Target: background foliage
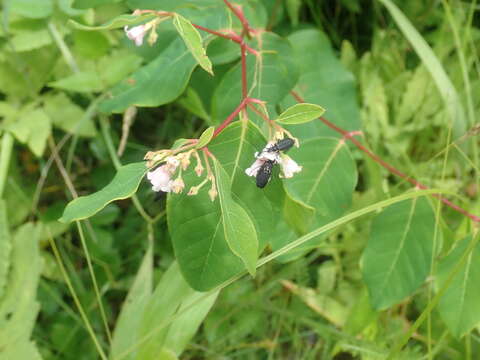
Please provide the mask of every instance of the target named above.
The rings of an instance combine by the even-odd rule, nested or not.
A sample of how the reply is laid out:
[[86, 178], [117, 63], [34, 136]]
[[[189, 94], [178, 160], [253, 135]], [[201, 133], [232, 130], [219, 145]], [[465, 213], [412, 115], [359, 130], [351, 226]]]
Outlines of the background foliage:
[[[479, 107], [478, 6], [476, 2], [427, 0], [379, 1], [238, 0], [252, 28], [268, 30], [247, 43], [262, 52], [262, 62], [250, 53], [247, 57], [247, 81], [253, 87], [250, 96], [265, 100], [272, 119], [297, 102], [292, 90], [307, 102], [324, 107], [328, 121], [346, 131], [363, 131], [358, 140], [379, 157], [372, 156], [319, 120], [284, 126], [300, 139], [301, 147], [288, 152], [305, 170], [284, 182], [275, 177], [262, 191], [243, 173], [253, 160], [253, 153], [262, 149], [269, 131], [259, 114], [249, 112], [250, 123], [235, 121], [207, 145], [216, 158], [215, 172], [223, 189], [213, 204], [205, 191], [196, 196], [154, 194], [142, 178], [146, 170], [141, 159], [148, 150], [170, 148], [179, 138], [198, 138], [208, 126], [218, 126], [239, 104], [242, 92], [240, 54], [237, 44], [200, 31], [208, 59], [187, 41], [197, 41], [187, 22], [214, 29], [242, 29], [239, 21], [220, 0], [175, 1], [131, 0], [5, 0], [1, 7], [0, 64], [0, 359], [235, 359], [418, 359], [476, 359], [480, 353], [478, 218], [471, 214], [480, 214], [478, 125], [475, 115]], [[150, 20], [151, 15], [129, 16], [136, 8], [179, 12], [174, 21], [161, 22], [155, 44], [137, 47], [127, 39], [121, 27]], [[411, 187], [411, 179], [445, 194], [469, 213], [462, 213]], [[216, 235], [217, 221], [244, 233]], [[195, 184], [198, 179], [190, 169], [183, 175], [186, 183]], [[212, 251], [217, 257], [201, 263]], [[255, 277], [240, 276], [248, 269]], [[106, 24], [94, 31], [87, 27]], [[235, 217], [225, 217], [225, 209]]]

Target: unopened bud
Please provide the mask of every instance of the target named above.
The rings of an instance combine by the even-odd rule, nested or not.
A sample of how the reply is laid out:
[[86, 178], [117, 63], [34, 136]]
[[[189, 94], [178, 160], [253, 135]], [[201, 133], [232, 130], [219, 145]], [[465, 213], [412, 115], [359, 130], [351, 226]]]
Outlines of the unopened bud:
[[177, 194], [178, 194], [182, 192], [185, 186], [184, 182], [183, 181], [179, 176], [178, 178], [174, 180], [171, 186], [172, 191]]

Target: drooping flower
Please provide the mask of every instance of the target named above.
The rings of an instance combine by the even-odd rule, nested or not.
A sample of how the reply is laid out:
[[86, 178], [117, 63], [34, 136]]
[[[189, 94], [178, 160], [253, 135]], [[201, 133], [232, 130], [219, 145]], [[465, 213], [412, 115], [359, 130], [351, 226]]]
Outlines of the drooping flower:
[[[172, 156], [168, 156], [163, 164], [154, 170], [147, 173], [147, 179], [151, 182], [152, 186], [152, 190], [157, 192], [159, 191], [168, 192], [178, 190], [180, 185], [180, 182], [175, 183], [171, 178], [180, 164], [179, 160]], [[172, 187], [175, 185], [175, 188]]]
[[171, 191], [172, 187], [171, 173], [169, 169], [167, 164], [165, 164], [160, 166], [156, 169], [147, 173], [147, 179], [151, 182], [152, 186], [152, 190], [158, 192], [158, 191], [169, 192]]
[[282, 171], [281, 177], [286, 178], [292, 178], [294, 174], [299, 172], [302, 171], [302, 166], [300, 166], [292, 159], [288, 156], [287, 155], [283, 155], [279, 163], [281, 168], [281, 173]]
[[129, 30], [128, 26], [123, 27], [126, 34], [126, 35], [130, 40], [134, 41], [136, 46], [141, 46], [143, 43], [143, 39], [146, 34], [150, 28], [151, 27], [145, 24], [143, 24], [130, 28]]
[[256, 177], [259, 170], [266, 160], [262, 159], [256, 159], [252, 165], [244, 171], [249, 176], [251, 176]]

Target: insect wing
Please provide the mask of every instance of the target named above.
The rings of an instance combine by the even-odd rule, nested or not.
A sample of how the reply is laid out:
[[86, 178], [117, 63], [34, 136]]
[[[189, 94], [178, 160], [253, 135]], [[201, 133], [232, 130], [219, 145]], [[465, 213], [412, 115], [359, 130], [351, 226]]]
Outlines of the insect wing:
[[268, 182], [272, 174], [272, 170], [274, 163], [273, 161], [266, 161], [260, 168], [256, 176], [256, 183], [257, 187], [262, 188], [264, 188]]

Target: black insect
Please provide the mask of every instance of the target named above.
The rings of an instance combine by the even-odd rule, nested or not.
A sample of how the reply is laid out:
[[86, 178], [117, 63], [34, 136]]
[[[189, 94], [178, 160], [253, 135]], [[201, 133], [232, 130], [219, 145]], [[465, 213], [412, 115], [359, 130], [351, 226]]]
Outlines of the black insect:
[[269, 181], [272, 174], [272, 170], [274, 165], [275, 165], [275, 161], [271, 160], [266, 160], [262, 166], [260, 168], [257, 173], [256, 178], [256, 183], [257, 187], [262, 188], [266, 186]]
[[295, 143], [293, 139], [287, 137], [278, 141], [278, 142], [269, 147], [266, 151], [271, 152], [277, 152], [282, 151], [287, 152], [294, 144]]

